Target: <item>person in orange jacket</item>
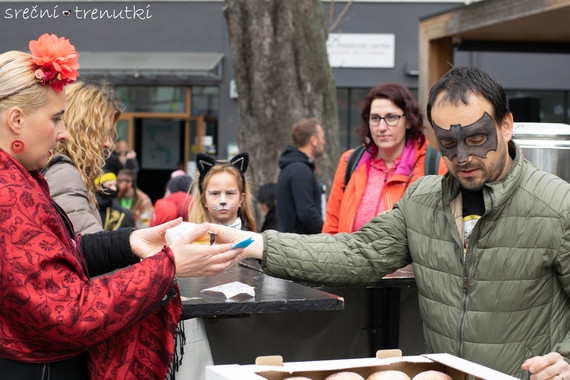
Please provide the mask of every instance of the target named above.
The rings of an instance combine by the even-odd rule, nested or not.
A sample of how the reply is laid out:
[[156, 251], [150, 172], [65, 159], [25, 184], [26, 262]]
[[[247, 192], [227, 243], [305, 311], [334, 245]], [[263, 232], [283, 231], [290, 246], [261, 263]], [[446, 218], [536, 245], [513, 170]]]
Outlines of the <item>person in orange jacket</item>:
[[[361, 115], [362, 125], [358, 132], [363, 145], [359, 148], [347, 151], [341, 156], [328, 200], [325, 219], [322, 232], [331, 234], [357, 231], [367, 222], [384, 211], [392, 208], [402, 196], [409, 185], [432, 169], [432, 174], [443, 174], [448, 170], [438, 152], [433, 148], [428, 146], [428, 142], [424, 134], [423, 116], [417, 101], [406, 87], [395, 82], [374, 87], [367, 95]], [[348, 163], [350, 168], [353, 172], [346, 173]], [[433, 157], [431, 162], [425, 160], [427, 156]]]

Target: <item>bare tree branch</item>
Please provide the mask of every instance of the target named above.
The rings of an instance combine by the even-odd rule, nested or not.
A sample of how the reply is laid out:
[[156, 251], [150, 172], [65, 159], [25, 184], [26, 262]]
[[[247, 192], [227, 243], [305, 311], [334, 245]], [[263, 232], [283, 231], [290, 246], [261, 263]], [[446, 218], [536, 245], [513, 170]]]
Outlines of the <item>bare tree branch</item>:
[[330, 2], [329, 11], [329, 17], [327, 25], [327, 32], [330, 33], [330, 28], [333, 23], [334, 14], [335, 0], [331, 0]]
[[352, 4], [353, 0], [349, 0], [345, 5], [344, 7], [334, 22], [331, 25], [333, 11], [334, 9], [334, 0], [331, 0], [331, 3], [329, 13], [328, 33], [330, 33], [334, 31], [338, 26], [350, 8]]

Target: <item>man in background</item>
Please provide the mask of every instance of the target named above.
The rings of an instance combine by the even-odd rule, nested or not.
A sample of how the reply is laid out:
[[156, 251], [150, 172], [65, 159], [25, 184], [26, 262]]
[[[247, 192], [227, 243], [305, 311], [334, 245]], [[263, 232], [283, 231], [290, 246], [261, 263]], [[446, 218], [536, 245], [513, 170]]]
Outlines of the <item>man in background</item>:
[[276, 208], [277, 212], [278, 228], [280, 232], [291, 232], [303, 234], [312, 234], [321, 232], [323, 221], [321, 206], [322, 185], [317, 181], [314, 173], [315, 167], [313, 160], [323, 155], [325, 142], [323, 129], [316, 118], [300, 119], [294, 125], [292, 131], [292, 138], [293, 146], [289, 145], [281, 155], [279, 161], [280, 172], [277, 185], [277, 201]]

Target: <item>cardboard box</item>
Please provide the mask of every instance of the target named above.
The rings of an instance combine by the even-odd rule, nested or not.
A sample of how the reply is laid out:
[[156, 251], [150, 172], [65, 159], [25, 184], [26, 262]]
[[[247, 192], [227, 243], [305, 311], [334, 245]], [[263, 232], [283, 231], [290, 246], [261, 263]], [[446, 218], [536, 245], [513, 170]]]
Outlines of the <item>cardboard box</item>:
[[303, 376], [315, 380], [324, 380], [327, 376], [337, 372], [346, 371], [356, 372], [365, 379], [375, 371], [392, 369], [404, 372], [411, 378], [420, 372], [431, 370], [441, 371], [451, 376], [453, 380], [516, 380], [516, 378], [454, 356], [449, 354], [428, 354], [417, 356], [401, 356], [401, 350], [399, 356], [385, 358], [392, 355], [393, 349], [389, 356], [380, 350], [376, 358], [346, 359], [337, 360], [315, 361], [280, 363], [280, 365], [262, 365], [263, 359], [257, 360], [255, 365], [223, 365], [206, 367], [206, 380], [282, 380], [288, 377], [297, 376]]

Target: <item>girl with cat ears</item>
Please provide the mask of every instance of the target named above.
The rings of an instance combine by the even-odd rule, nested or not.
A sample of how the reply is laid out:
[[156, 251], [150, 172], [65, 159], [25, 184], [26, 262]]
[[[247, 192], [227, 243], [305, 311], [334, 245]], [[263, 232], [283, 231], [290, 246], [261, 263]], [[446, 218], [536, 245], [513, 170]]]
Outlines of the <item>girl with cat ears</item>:
[[189, 221], [195, 223], [208, 222], [227, 225], [244, 230], [256, 231], [255, 221], [253, 217], [251, 195], [245, 177], [245, 173], [249, 163], [249, 156], [248, 152], [242, 152], [227, 161], [218, 161], [210, 155], [197, 152], [196, 161], [198, 171], [196, 193], [189, 214]]

